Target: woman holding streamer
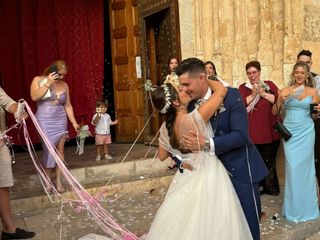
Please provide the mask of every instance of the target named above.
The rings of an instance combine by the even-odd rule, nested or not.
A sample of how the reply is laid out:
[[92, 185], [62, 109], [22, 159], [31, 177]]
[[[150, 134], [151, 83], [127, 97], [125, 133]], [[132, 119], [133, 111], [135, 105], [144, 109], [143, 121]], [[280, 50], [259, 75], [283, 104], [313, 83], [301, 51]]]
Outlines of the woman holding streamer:
[[[68, 136], [67, 133], [67, 118], [69, 120], [76, 131], [80, 128], [76, 121], [70, 99], [68, 85], [64, 80], [64, 78], [67, 73], [68, 68], [65, 62], [61, 60], [57, 60], [50, 65], [50, 67], [45, 68], [43, 72], [40, 76], [36, 76], [31, 83], [30, 92], [32, 100], [37, 102], [37, 109], [36, 116], [40, 126], [51, 142], [56, 148], [62, 159], [64, 159], [64, 146]], [[53, 157], [49, 154], [48, 149], [41, 139], [44, 152], [43, 159], [43, 165], [49, 178], [51, 178], [51, 172], [55, 167], [56, 173], [56, 185], [57, 191], [61, 193], [65, 191], [65, 190], [61, 182], [61, 170], [57, 167]]]
[[[160, 112], [165, 115], [166, 121], [161, 127], [160, 131], [158, 159], [163, 160], [172, 155], [182, 160], [183, 173], [177, 172], [169, 188], [165, 199], [158, 211], [147, 236], [142, 237], [148, 240], [169, 240], [182, 239], [186, 240], [203, 239], [223, 239], [227, 240], [238, 239], [252, 239], [251, 233], [238, 198], [227, 172], [223, 165], [215, 154], [205, 150], [200, 150], [196, 152], [192, 152], [186, 148], [182, 136], [189, 133], [189, 131], [194, 131], [204, 136], [211, 137], [214, 135], [209, 120], [220, 107], [228, 90], [219, 81], [207, 80], [204, 73], [201, 79], [207, 81], [214, 94], [210, 96], [208, 100], [190, 113], [187, 112], [187, 106], [191, 100], [190, 96], [183, 91], [179, 91], [177, 87], [173, 84], [167, 83], [155, 88], [150, 88], [153, 104]], [[148, 84], [146, 88], [148, 91]]]
[[[34, 232], [24, 230], [16, 227], [12, 218], [9, 196], [9, 189], [13, 184], [12, 165], [12, 161], [9, 150], [6, 144], [5, 134], [2, 132], [0, 142], [0, 216], [3, 227], [3, 231], [1, 237], [2, 240], [9, 239], [27, 239], [31, 238], [35, 236]], [[0, 86], [0, 107], [6, 111], [13, 114], [17, 120], [18, 123], [22, 118], [26, 118], [28, 115], [26, 112], [22, 111], [18, 114], [18, 104], [7, 95], [4, 90]], [[6, 131], [6, 127], [5, 129], [0, 129], [1, 131]]]

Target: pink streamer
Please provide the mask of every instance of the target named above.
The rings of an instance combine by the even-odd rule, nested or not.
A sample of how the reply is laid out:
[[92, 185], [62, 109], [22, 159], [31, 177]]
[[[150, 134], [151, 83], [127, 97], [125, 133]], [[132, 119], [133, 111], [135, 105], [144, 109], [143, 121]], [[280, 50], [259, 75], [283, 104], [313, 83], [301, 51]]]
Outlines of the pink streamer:
[[75, 194], [75, 199], [68, 199], [59, 193], [49, 177], [47, 175], [44, 169], [37, 159], [33, 147], [27, 128], [24, 118], [22, 121], [25, 139], [28, 150], [36, 170], [49, 198], [51, 199], [47, 189], [51, 190], [56, 195], [64, 202], [69, 202], [71, 206], [75, 207], [75, 211], [79, 212], [86, 209], [88, 212], [96, 222], [103, 230], [107, 234], [114, 240], [138, 240], [138, 237], [117, 223], [110, 213], [100, 205], [99, 201], [102, 197], [106, 190], [105, 189], [93, 197], [82, 186], [74, 177], [67, 168], [57, 150], [51, 143], [46, 136], [39, 125], [29, 105], [25, 101], [25, 106], [30, 117], [38, 132], [43, 140], [49, 151], [55, 159], [57, 165], [60, 169], [67, 183], [71, 188]]

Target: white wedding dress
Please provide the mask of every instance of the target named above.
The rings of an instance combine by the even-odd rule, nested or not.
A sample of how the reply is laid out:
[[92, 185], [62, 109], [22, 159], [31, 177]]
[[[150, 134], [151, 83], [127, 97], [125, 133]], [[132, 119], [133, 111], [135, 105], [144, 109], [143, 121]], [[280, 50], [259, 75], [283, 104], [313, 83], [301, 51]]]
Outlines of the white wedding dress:
[[[194, 168], [193, 171], [184, 170], [182, 174], [178, 171], [175, 175], [166, 195], [165, 199], [158, 211], [147, 235], [142, 239], [153, 240], [247, 240], [252, 239], [251, 233], [236, 193], [226, 170], [216, 155], [210, 155], [210, 153], [202, 151], [195, 153], [183, 154], [177, 150], [171, 148], [169, 143], [167, 129], [163, 123], [160, 133], [159, 144], [173, 154], [178, 154], [183, 157], [184, 161], [191, 163]], [[213, 133], [210, 124], [206, 124], [196, 109], [183, 118], [179, 126], [181, 135], [192, 129], [195, 129], [205, 136], [212, 137]], [[183, 141], [179, 144], [183, 147]]]

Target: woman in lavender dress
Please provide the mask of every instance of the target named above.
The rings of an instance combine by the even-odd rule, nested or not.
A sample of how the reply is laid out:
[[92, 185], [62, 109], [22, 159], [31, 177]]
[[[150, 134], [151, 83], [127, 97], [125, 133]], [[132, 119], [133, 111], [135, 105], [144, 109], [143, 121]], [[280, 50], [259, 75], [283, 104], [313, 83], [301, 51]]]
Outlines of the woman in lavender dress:
[[[30, 92], [32, 100], [37, 102], [37, 109], [36, 116], [40, 126], [50, 141], [57, 149], [63, 160], [64, 158], [64, 145], [67, 138], [67, 118], [71, 123], [76, 131], [79, 127], [75, 119], [73, 109], [70, 101], [68, 84], [64, 80], [64, 78], [67, 73], [67, 66], [65, 62], [60, 60], [54, 62], [44, 70], [42, 75], [34, 78], [31, 85]], [[56, 165], [56, 163], [46, 146], [42, 140], [42, 145], [44, 152], [43, 161], [43, 165], [48, 176], [51, 177], [51, 173], [54, 168], [56, 171], [56, 186], [58, 192], [65, 192], [64, 188], [61, 182], [61, 170]]]

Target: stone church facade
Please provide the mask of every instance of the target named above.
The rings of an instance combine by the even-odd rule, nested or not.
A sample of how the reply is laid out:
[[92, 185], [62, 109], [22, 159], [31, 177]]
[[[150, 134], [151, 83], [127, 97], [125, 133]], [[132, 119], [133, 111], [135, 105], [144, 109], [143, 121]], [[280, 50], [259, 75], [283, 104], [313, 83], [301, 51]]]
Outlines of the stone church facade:
[[262, 79], [272, 79], [281, 89], [290, 79], [290, 74], [298, 52], [302, 49], [308, 49], [313, 52], [313, 65], [312, 69], [316, 72], [320, 72], [320, 0], [178, 0], [179, 11], [181, 46], [181, 58], [195, 56], [205, 60], [211, 60], [217, 65], [218, 75], [236, 87], [246, 80], [245, 65], [250, 60], [259, 60], [262, 66]]

